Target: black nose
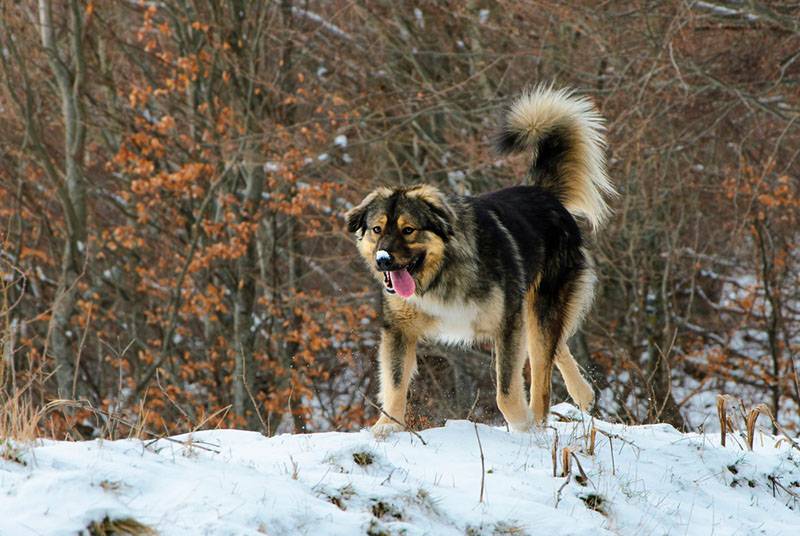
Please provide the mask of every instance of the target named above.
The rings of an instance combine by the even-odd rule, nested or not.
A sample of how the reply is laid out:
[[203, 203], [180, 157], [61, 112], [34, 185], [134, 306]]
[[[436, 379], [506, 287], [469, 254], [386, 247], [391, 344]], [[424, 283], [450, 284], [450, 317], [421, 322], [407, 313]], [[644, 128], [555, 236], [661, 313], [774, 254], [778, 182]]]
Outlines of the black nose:
[[393, 257], [389, 253], [384, 250], [380, 250], [376, 255], [376, 263], [379, 270], [384, 271], [389, 271], [393, 264]]

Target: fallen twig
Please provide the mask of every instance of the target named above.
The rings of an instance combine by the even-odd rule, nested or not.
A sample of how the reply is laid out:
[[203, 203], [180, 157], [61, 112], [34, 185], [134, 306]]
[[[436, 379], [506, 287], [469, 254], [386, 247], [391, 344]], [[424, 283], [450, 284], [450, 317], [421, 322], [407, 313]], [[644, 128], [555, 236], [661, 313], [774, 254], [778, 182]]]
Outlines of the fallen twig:
[[552, 475], [554, 478], [557, 477], [557, 462], [558, 440], [558, 431], [554, 429], [554, 442], [552, 448], [551, 454], [552, 460]]
[[607, 436], [609, 440], [610, 451], [611, 455], [612, 467], [612, 476], [615, 476], [615, 463], [613, 447], [612, 438], [609, 436]]
[[575, 462], [580, 474], [579, 477], [575, 477], [579, 484], [585, 485], [585, 482], [591, 482], [588, 477], [581, 464], [578, 458], [574, 452], [572, 452], [571, 455]]
[[478, 431], [477, 424], [473, 422], [473, 424], [479, 448], [481, 464], [481, 478], [480, 495], [479, 502], [483, 503], [484, 496], [485, 482], [485, 462], [484, 455], [481, 442]]
[[776, 485], [795, 499], [800, 499], [800, 495], [794, 492], [787, 488], [780, 482], [776, 476], [772, 475], [768, 475], [768, 479], [772, 482], [773, 486], [773, 496], [774, 494], [774, 486]]
[[557, 491], [556, 499], [555, 503], [554, 508], [558, 509], [558, 505], [561, 499], [561, 494], [564, 488], [569, 484], [570, 480], [570, 478], [566, 478], [564, 482], [559, 488]]
[[634, 442], [630, 441], [619, 435], [614, 433], [605, 431], [600, 428], [596, 428], [597, 432], [601, 433], [610, 439], [612, 438], [620, 440], [622, 443], [627, 444], [636, 449], [638, 453], [641, 449]]
[[475, 400], [471, 406], [469, 411], [466, 417], [466, 420], [471, 421], [471, 418], [474, 411], [478, 403], [480, 395], [480, 388], [478, 388], [476, 394]]

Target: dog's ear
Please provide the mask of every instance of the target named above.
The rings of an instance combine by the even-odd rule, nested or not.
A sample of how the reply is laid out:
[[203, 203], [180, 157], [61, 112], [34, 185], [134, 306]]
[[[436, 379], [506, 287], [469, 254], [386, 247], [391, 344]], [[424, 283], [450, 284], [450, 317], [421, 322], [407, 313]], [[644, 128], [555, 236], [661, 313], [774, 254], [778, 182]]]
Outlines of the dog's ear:
[[430, 224], [432, 230], [438, 235], [444, 239], [447, 240], [454, 235], [453, 225], [454, 219], [454, 214], [448, 205], [446, 209], [441, 209], [435, 206], [432, 206], [432, 216]]
[[450, 238], [454, 233], [454, 224], [456, 216], [454, 211], [448, 202], [444, 194], [437, 188], [430, 185], [424, 184], [413, 187], [405, 192], [408, 197], [415, 198], [425, 203], [428, 207], [429, 218], [427, 223], [431, 230], [446, 240]]
[[363, 233], [366, 229], [366, 216], [371, 204], [381, 195], [381, 191], [375, 190], [369, 194], [356, 206], [349, 210], [346, 214], [347, 228], [349, 232], [354, 233], [361, 231]]

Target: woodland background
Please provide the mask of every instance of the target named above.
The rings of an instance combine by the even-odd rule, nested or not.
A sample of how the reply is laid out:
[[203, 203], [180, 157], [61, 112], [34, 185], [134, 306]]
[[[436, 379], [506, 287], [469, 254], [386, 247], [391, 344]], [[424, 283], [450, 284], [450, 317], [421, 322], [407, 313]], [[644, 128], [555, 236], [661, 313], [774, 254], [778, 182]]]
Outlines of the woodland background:
[[[713, 423], [717, 394], [732, 394], [748, 404], [766, 403], [786, 429], [798, 433], [800, 324], [800, 163], [800, 3], [733, 0], [597, 2], [470, 0], [465, 2], [173, 0], [167, 1], [4, 0], [0, 1], [0, 397], [0, 429], [60, 437], [181, 432], [199, 427], [234, 426], [273, 432], [359, 429], [375, 417], [376, 359], [380, 291], [357, 259], [341, 215], [374, 186], [432, 182], [452, 191], [476, 193], [520, 182], [527, 163], [524, 158], [502, 159], [492, 152], [491, 142], [502, 107], [529, 84], [554, 81], [590, 96], [608, 119], [610, 175], [620, 192], [610, 224], [595, 238], [600, 280], [594, 310], [572, 344], [598, 391], [598, 415], [628, 423], [664, 421], [693, 430]], [[423, 346], [411, 400], [414, 426], [428, 426], [471, 413], [488, 422], [501, 422], [495, 407], [489, 348], [468, 350]]]

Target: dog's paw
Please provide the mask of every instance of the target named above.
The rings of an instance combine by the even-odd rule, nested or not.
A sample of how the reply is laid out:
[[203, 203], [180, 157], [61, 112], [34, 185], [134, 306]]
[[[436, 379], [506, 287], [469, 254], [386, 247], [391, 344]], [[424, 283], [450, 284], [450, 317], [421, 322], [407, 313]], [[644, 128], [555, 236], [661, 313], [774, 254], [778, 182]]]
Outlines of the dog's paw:
[[379, 421], [371, 427], [371, 433], [376, 440], [381, 441], [386, 439], [395, 432], [402, 432], [405, 428], [401, 425], [391, 421], [387, 421], [383, 422]]
[[574, 389], [575, 393], [570, 393], [574, 401], [582, 411], [587, 412], [592, 408], [594, 401], [594, 392], [591, 385], [583, 379]]
[[508, 422], [508, 424], [510, 431], [520, 433], [525, 433], [529, 431], [534, 428], [535, 423], [532, 418], [525, 421], [513, 422]]
[[514, 420], [507, 420], [509, 429], [514, 432], [523, 433], [528, 432], [534, 428], [536, 424], [536, 420], [534, 412], [530, 408], [526, 407], [524, 412]]
[[575, 398], [575, 402], [582, 411], [589, 411], [594, 405], [594, 391], [591, 386], [588, 382], [584, 382], [580, 389]]

